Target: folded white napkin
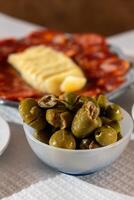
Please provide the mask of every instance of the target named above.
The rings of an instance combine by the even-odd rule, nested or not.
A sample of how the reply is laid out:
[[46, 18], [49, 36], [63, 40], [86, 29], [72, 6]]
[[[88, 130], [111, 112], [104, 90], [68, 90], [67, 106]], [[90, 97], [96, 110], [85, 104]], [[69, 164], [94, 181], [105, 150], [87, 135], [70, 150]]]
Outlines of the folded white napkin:
[[126, 195], [124, 195], [114, 192], [101, 188], [85, 182], [75, 177], [61, 174], [53, 178], [49, 178], [49, 179], [45, 181], [41, 181], [35, 184], [30, 186], [30, 187], [23, 190], [22, 191], [12, 195], [12, 196], [5, 198], [2, 199], [5, 200], [134, 200], [134, 198]]

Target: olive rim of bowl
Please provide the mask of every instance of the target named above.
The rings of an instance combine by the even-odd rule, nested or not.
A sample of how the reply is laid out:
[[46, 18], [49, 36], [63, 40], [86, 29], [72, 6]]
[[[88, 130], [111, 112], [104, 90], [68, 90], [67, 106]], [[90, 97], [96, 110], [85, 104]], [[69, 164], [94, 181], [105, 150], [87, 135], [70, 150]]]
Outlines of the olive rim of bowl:
[[124, 136], [119, 140], [112, 144], [105, 146], [97, 148], [91, 149], [68, 149], [57, 147], [52, 146], [48, 144], [42, 142], [37, 139], [31, 134], [27, 133], [27, 131], [25, 131], [25, 126], [26, 126], [32, 129], [31, 127], [24, 123], [23, 124], [24, 131], [26, 136], [27, 136], [33, 141], [39, 144], [48, 148], [53, 149], [57, 151], [76, 152], [80, 152], [78, 153], [82, 152], [85, 153], [83, 152], [97, 151], [99, 150], [100, 151], [102, 150], [111, 148], [118, 145], [123, 142], [126, 138], [130, 137], [133, 131], [134, 126], [133, 124], [133, 120], [129, 113], [125, 110], [122, 108], [121, 108], [124, 114], [125, 113], [126, 113], [131, 121], [131, 127], [129, 127], [129, 129], [128, 134], [127, 134]]

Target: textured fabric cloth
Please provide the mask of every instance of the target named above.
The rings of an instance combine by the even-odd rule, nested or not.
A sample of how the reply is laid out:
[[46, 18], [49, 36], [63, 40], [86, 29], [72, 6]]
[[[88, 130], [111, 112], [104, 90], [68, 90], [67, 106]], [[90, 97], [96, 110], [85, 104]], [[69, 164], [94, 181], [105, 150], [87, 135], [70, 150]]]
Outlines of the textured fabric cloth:
[[67, 200], [71, 199], [72, 200], [80, 200], [84, 199], [85, 200], [133, 200], [134, 198], [124, 195], [120, 194], [92, 185], [73, 177], [65, 175], [59, 175], [54, 178], [49, 179], [45, 181], [40, 181], [40, 182], [30, 186], [29, 188], [25, 189], [18, 193], [14, 194], [7, 198], [2, 199], [5, 200], [40, 200], [44, 199], [47, 200]]

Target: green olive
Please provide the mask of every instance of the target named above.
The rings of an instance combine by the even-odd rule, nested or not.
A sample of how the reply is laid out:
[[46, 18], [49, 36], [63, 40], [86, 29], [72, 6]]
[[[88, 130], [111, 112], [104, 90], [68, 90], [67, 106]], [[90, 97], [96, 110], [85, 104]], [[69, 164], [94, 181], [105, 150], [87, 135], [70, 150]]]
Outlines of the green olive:
[[113, 121], [110, 119], [105, 117], [101, 117], [102, 123], [102, 125], [108, 125], [115, 129], [117, 133], [117, 137], [118, 139], [116, 140], [120, 140], [122, 137], [121, 133], [121, 129], [119, 121]]
[[[25, 123], [26, 122], [28, 124], [34, 120], [35, 118], [36, 120], [35, 112], [34, 114], [34, 109], [32, 109], [36, 107], [38, 106], [37, 102], [33, 99], [32, 98], [29, 98], [22, 100], [19, 105], [19, 112], [21, 116]], [[31, 111], [32, 110], [32, 113]]]
[[46, 123], [45, 121], [45, 117], [43, 116], [43, 112], [40, 107], [39, 107], [37, 102], [33, 99], [29, 98], [22, 100], [19, 105], [19, 112], [22, 117], [23, 121], [29, 125], [33, 128], [40, 130], [44, 128], [45, 128]]
[[118, 121], [122, 119], [122, 114], [120, 106], [119, 106], [116, 104], [111, 104], [107, 107], [106, 112], [106, 117], [107, 117], [112, 120], [117, 120]]
[[64, 94], [60, 97], [64, 102], [67, 108], [71, 110], [72, 110], [74, 106], [79, 98], [79, 96], [77, 94], [73, 93], [66, 93]]
[[44, 130], [39, 130], [41, 131], [35, 131], [34, 136], [36, 139], [44, 143], [49, 144], [50, 134], [48, 133]]
[[89, 102], [90, 101], [94, 103], [99, 113], [100, 113], [100, 108], [97, 102], [95, 97], [84, 96], [80, 96], [82, 97], [79, 97], [79, 104], [80, 102], [83, 106], [83, 104]]
[[103, 126], [99, 128], [95, 131], [95, 138], [98, 143], [102, 146], [106, 146], [116, 142], [117, 140], [117, 134], [116, 130], [109, 126]]
[[49, 145], [56, 147], [68, 149], [75, 149], [76, 147], [76, 142], [74, 137], [71, 132], [70, 132], [66, 130], [60, 130], [56, 132], [51, 136], [51, 137], [49, 141]]
[[40, 115], [35, 119], [35, 120], [28, 124], [31, 126], [31, 127], [37, 130], [41, 130], [45, 128], [46, 124], [45, 117], [44, 118], [45, 114], [44, 116]]
[[121, 132], [121, 128], [119, 122], [117, 121], [113, 121], [109, 123], [108, 124], [108, 125], [115, 129], [117, 133], [117, 134]]
[[97, 125], [98, 128], [102, 126], [102, 121], [100, 117], [97, 117], [98, 127]]
[[84, 104], [86, 102], [90, 101], [94, 102], [96, 100], [94, 98], [87, 96], [80, 96], [79, 101], [80, 103]]
[[58, 101], [58, 98], [54, 95], [44, 95], [38, 102], [39, 106], [43, 108], [52, 108], [57, 105]]
[[70, 126], [71, 125], [72, 117], [71, 113], [70, 113], [67, 111], [62, 109], [54, 108], [52, 109], [48, 109], [46, 112], [46, 118], [47, 122], [56, 128], [64, 129]]
[[99, 107], [103, 109], [107, 107], [108, 102], [107, 97], [103, 95], [99, 95], [97, 98], [97, 102], [99, 106]]
[[79, 97], [77, 94], [73, 93], [65, 93], [64, 96], [64, 100], [70, 104], [70, 105], [74, 105], [78, 99]]
[[113, 122], [109, 123], [110, 126], [116, 130], [117, 134], [117, 140], [120, 140], [122, 138], [121, 131], [120, 123], [117, 121], [111, 121]]
[[97, 118], [99, 114], [98, 108], [96, 106], [92, 101], [87, 101], [89, 102], [85, 102], [83, 105], [78, 111], [74, 117], [73, 122], [72, 120], [72, 125], [71, 129], [73, 134], [74, 134], [76, 138], [84, 138], [94, 131], [98, 126], [98, 122]]

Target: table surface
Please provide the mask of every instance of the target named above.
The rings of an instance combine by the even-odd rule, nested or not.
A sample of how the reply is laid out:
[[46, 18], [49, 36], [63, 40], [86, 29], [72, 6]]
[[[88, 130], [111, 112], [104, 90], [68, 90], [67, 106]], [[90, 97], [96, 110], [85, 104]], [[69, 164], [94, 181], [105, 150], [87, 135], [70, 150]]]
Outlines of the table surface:
[[[3, 155], [0, 160], [0, 198], [10, 195], [42, 179], [43, 178], [48, 178], [58, 173], [46, 166], [45, 166], [37, 159], [28, 146], [25, 140], [22, 127], [20, 124], [14, 124], [17, 123], [21, 123], [18, 113], [16, 109], [0, 106], [0, 114], [8, 121], [10, 121], [10, 125], [12, 137], [11, 138], [11, 142], [8, 149]], [[130, 195], [134, 195], [134, 188], [133, 184], [134, 178], [134, 172], [133, 167], [134, 163], [132, 157], [134, 156], [133, 152], [131, 153], [134, 149], [133, 141], [131, 141], [128, 147], [125, 152], [117, 162], [116, 162], [110, 167], [94, 175], [82, 177], [80, 178], [86, 181], [103, 187]], [[26, 34], [30, 32], [39, 28], [39, 26], [29, 23], [14, 19], [0, 13], [0, 39], [7, 37], [21, 37]], [[134, 55], [134, 31], [128, 32], [113, 36], [108, 38], [108, 42], [115, 45], [120, 47], [126, 55], [130, 56], [133, 61]], [[134, 102], [134, 87], [132, 87], [119, 97], [114, 100], [115, 102], [119, 104], [131, 114], [131, 109]], [[16, 140], [18, 144], [16, 147]], [[22, 161], [25, 159], [25, 163]], [[125, 180], [127, 184], [124, 183]]]

